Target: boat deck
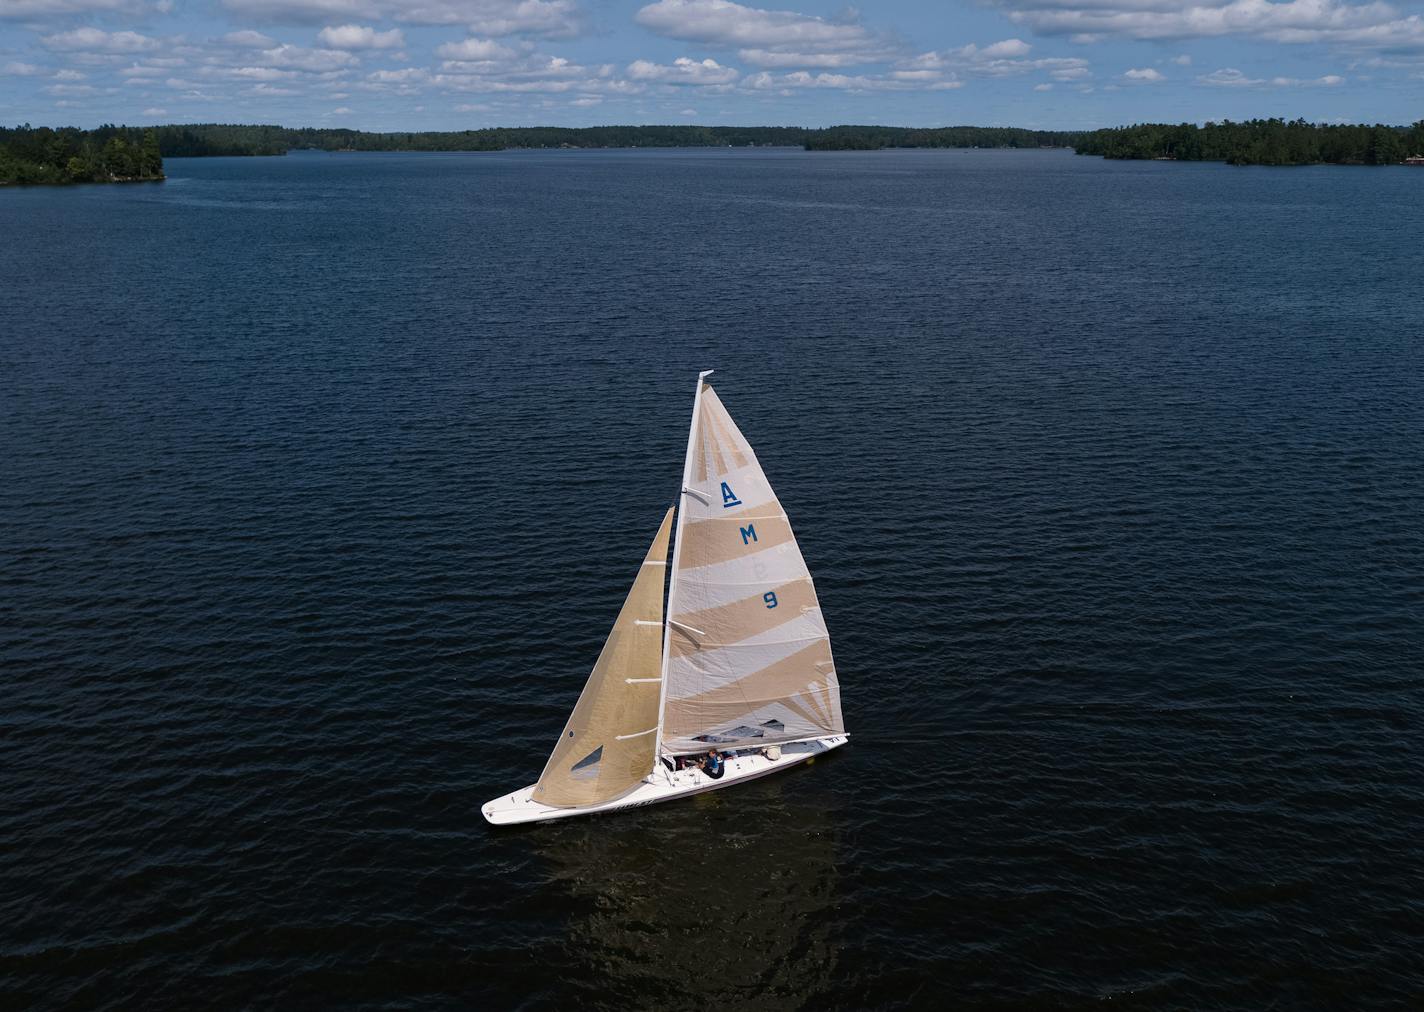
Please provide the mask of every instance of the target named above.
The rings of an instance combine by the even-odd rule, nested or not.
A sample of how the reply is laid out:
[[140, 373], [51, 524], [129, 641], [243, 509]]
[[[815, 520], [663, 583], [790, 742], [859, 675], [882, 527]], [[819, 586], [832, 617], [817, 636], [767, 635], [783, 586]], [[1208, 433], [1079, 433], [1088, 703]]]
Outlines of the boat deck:
[[724, 776], [714, 780], [697, 768], [671, 772], [662, 765], [634, 789], [621, 797], [599, 805], [573, 808], [558, 808], [541, 804], [532, 799], [533, 785], [491, 801], [481, 808], [486, 821], [496, 825], [506, 825], [614, 811], [687, 797], [765, 776], [801, 763], [846, 743], [848, 735], [837, 735], [811, 741], [782, 745], [780, 758], [771, 760], [759, 751], [747, 751], [726, 761]]

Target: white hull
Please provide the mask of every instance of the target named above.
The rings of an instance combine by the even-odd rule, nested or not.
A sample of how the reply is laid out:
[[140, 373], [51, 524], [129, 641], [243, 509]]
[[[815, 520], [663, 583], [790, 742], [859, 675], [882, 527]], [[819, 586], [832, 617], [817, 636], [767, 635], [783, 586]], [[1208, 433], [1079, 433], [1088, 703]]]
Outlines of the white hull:
[[552, 807], [533, 801], [533, 785], [493, 800], [482, 807], [482, 813], [490, 824], [506, 825], [609, 812], [672, 800], [726, 787], [771, 774], [811, 759], [846, 743], [848, 735], [837, 735], [810, 741], [783, 745], [780, 759], [771, 760], [758, 753], [736, 756], [726, 762], [726, 773], [716, 781], [695, 768], [675, 772], [667, 770], [660, 762], [658, 769], [630, 792], [614, 800], [596, 805], [568, 808]]

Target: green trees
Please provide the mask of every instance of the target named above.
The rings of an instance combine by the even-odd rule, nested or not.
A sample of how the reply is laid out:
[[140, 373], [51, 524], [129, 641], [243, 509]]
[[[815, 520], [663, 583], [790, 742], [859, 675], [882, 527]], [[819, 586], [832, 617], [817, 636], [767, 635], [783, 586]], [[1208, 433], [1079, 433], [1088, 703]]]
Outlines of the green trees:
[[579, 128], [527, 127], [453, 131], [370, 133], [346, 129], [316, 128], [286, 128], [270, 125], [192, 124], [158, 128], [158, 139], [163, 155], [177, 157], [213, 155], [279, 155], [296, 148], [335, 151], [491, 151], [512, 148], [745, 146], [751, 144], [801, 145], [807, 132], [800, 128], [756, 127], [707, 127], [674, 125], [614, 126]]
[[792, 127], [720, 127], [673, 125], [618, 125], [582, 128], [534, 127], [498, 128], [458, 131], [370, 133], [346, 129], [316, 128], [286, 128], [270, 125], [190, 124], [156, 128], [157, 142], [163, 155], [173, 157], [220, 155], [280, 155], [297, 148], [333, 151], [492, 151], [516, 148], [590, 148], [800, 146], [810, 150], [876, 149], [886, 147], [1071, 147], [1079, 133], [965, 126], [927, 129], [865, 126], [841, 126], [820, 130]]
[[890, 147], [939, 148], [1006, 148], [1072, 147], [1082, 133], [1069, 131], [1040, 131], [1011, 128], [961, 126], [937, 128], [910, 128], [848, 125], [805, 131], [805, 150], [873, 150]]
[[155, 132], [106, 125], [89, 132], [73, 128], [32, 128], [27, 124], [13, 129], [0, 128], [0, 183], [31, 183], [58, 184], [163, 179], [162, 161]]
[[888, 147], [1074, 147], [1078, 153], [1117, 159], [1217, 160], [1239, 165], [1396, 164], [1413, 154], [1424, 155], [1424, 119], [1409, 126], [1311, 124], [1304, 120], [1263, 119], [1238, 122], [1144, 124], [1087, 132], [960, 126], [927, 129], [847, 125], [818, 129], [792, 127], [616, 126], [581, 128], [492, 128], [464, 131], [368, 133], [346, 129], [288, 128], [272, 125], [194, 124], [142, 129], [105, 125], [91, 131], [24, 126], [0, 130], [0, 183], [60, 183], [162, 179], [164, 156], [279, 155], [297, 147], [334, 151], [492, 151], [510, 148], [611, 147], [801, 146], [808, 150], [873, 150]]
[[154, 129], [150, 128], [144, 132], [139, 155], [139, 174], [150, 177], [162, 177], [162, 158], [157, 133]]
[[1383, 125], [1368, 126], [1312, 124], [1302, 119], [1288, 121], [1274, 118], [1236, 122], [1208, 122], [1201, 127], [1188, 123], [1177, 125], [1145, 124], [1095, 131], [1082, 135], [1075, 146], [1078, 154], [1091, 154], [1117, 159], [1145, 159], [1216, 160], [1238, 165], [1301, 165], [1322, 163], [1383, 165], [1400, 163], [1407, 155], [1411, 142], [1424, 143], [1424, 120], [1407, 129]]
[[1419, 120], [1412, 125], [1405, 135], [1405, 144], [1408, 156], [1424, 156], [1424, 120]]

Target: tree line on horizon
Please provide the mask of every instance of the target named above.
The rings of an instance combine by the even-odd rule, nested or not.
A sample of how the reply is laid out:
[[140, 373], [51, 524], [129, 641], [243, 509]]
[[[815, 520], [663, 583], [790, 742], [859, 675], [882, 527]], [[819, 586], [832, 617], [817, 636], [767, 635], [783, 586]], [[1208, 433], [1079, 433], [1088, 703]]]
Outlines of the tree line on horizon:
[[1074, 148], [1078, 154], [1097, 155], [1112, 159], [1151, 159], [1203, 161], [1222, 161], [1235, 165], [1266, 165], [1285, 166], [1319, 164], [1390, 165], [1424, 154], [1424, 119], [1410, 126], [1313, 124], [1303, 119], [1287, 120], [1272, 118], [1239, 122], [1163, 124], [1140, 124], [1083, 133]]
[[0, 183], [33, 184], [66, 184], [88, 182], [119, 182], [160, 180], [164, 177], [158, 132], [152, 128], [132, 128], [107, 125], [88, 131], [70, 127], [54, 129], [45, 127], [35, 128], [26, 126], [9, 129], [0, 127]]
[[762, 146], [801, 145], [807, 132], [804, 128], [778, 127], [633, 126], [488, 128], [462, 131], [374, 132], [332, 128], [288, 128], [268, 125], [194, 124], [158, 127], [160, 146], [166, 157], [193, 157], [215, 155], [281, 155], [293, 150], [356, 151], [496, 151], [514, 148], [608, 148]]
[[292, 128], [260, 124], [179, 124], [140, 129], [107, 125], [88, 132], [72, 127], [54, 129], [27, 125], [0, 131], [0, 181], [16, 183], [57, 183], [162, 178], [161, 157], [278, 156], [293, 150], [356, 151], [495, 151], [519, 148], [593, 148], [793, 146], [811, 150], [871, 150], [889, 147], [1069, 147], [1078, 133], [964, 126], [931, 129], [864, 126], [844, 126], [828, 128], [665, 125], [638, 126], [489, 128], [463, 131], [373, 132], [332, 128]]
[[828, 128], [659, 125], [570, 128], [548, 127], [489, 128], [463, 131], [397, 132], [374, 133], [347, 129], [199, 124], [158, 128], [163, 154], [176, 157], [237, 154], [278, 155], [290, 150], [311, 149], [334, 151], [492, 151], [519, 148], [603, 148], [793, 146], [813, 150], [877, 149], [887, 147], [1015, 147], [1070, 146], [1079, 133], [965, 126], [933, 129], [867, 126], [840, 126]]
[[1304, 120], [1258, 119], [1248, 121], [1195, 124], [1142, 124], [1092, 131], [1056, 131], [1001, 127], [958, 126], [931, 128], [842, 125], [825, 128], [656, 125], [573, 128], [543, 127], [495, 128], [461, 131], [375, 133], [345, 129], [203, 124], [158, 127], [161, 151], [166, 157], [240, 154], [279, 155], [296, 148], [335, 151], [493, 151], [517, 148], [589, 148], [798, 146], [810, 151], [877, 150], [888, 148], [1074, 148], [1078, 153], [1121, 159], [1217, 160], [1235, 164], [1290, 165], [1322, 163], [1359, 164], [1394, 164], [1413, 154], [1424, 154], [1424, 121], [1413, 126], [1312, 124]]
[[1412, 155], [1424, 155], [1424, 119], [1410, 126], [1313, 124], [1303, 120], [1261, 119], [1203, 124], [1143, 124], [1091, 131], [1052, 131], [968, 126], [921, 128], [846, 125], [826, 128], [774, 127], [642, 126], [489, 128], [476, 130], [375, 133], [346, 129], [228, 124], [186, 124], [141, 128], [107, 125], [91, 130], [23, 126], [0, 129], [0, 183], [67, 183], [163, 179], [162, 157], [282, 155], [297, 148], [331, 151], [495, 151], [513, 148], [594, 148], [796, 146], [812, 151], [900, 148], [1010, 148], [1073, 147], [1078, 153], [1120, 159], [1216, 160], [1238, 165], [1397, 164]]
[[807, 150], [878, 150], [886, 148], [1051, 148], [1073, 147], [1082, 135], [1081, 131], [1049, 131], [1018, 128], [962, 126], [926, 128], [845, 125], [807, 131], [802, 146]]

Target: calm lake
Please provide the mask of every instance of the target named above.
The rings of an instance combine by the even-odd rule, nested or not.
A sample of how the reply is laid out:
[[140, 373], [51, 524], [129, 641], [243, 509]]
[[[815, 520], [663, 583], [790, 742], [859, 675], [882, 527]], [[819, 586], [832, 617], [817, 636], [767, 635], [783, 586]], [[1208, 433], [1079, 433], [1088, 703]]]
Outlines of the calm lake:
[[[1395, 1008], [1424, 1002], [1424, 171], [1107, 162], [1056, 151], [669, 150], [293, 155], [284, 158], [168, 160], [166, 184], [0, 191], [0, 1004], [10, 1008], [1103, 1008]], [[707, 368], [786, 506], [817, 584], [835, 649], [850, 745], [807, 768], [672, 805], [500, 832], [484, 824], [480, 804], [537, 778], [679, 481], [697, 370]]]

